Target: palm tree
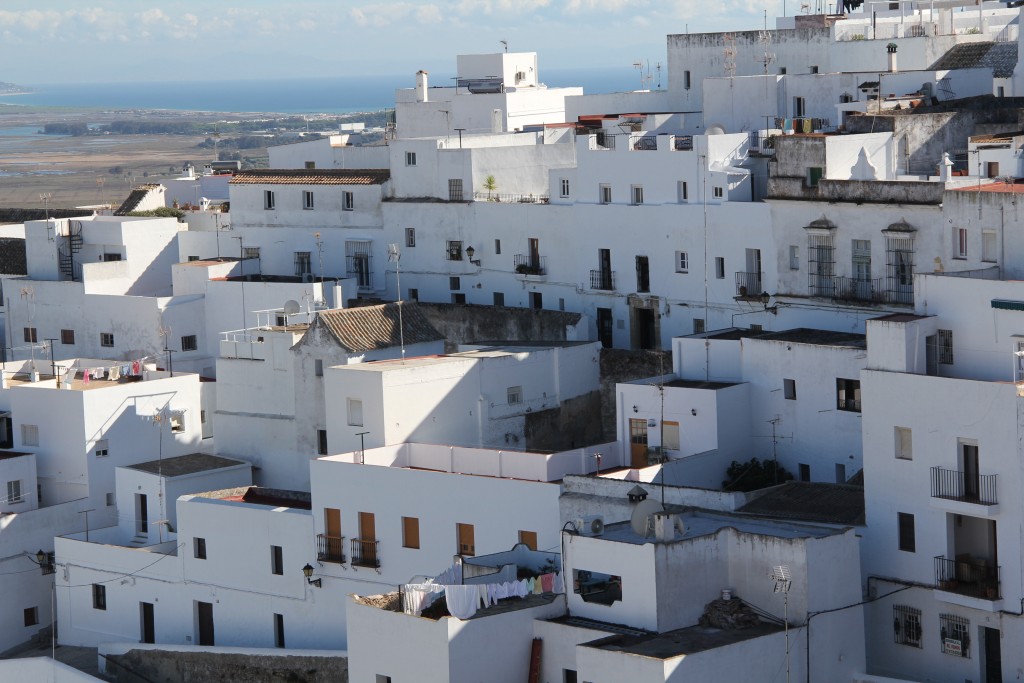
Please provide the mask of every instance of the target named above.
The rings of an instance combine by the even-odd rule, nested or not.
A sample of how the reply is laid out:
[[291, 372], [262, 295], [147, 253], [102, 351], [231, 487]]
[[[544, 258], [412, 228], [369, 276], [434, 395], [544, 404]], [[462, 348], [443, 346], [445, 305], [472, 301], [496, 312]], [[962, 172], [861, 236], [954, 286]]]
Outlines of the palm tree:
[[488, 175], [485, 179], [483, 184], [484, 188], [488, 191], [488, 201], [491, 201], [491, 193], [498, 188], [497, 187], [495, 177], [492, 175]]

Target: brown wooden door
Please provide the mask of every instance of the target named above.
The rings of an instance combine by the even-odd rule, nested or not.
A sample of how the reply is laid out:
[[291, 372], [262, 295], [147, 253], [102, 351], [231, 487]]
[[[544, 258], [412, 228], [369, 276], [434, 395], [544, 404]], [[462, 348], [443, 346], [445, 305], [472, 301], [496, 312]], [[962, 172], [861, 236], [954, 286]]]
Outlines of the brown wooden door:
[[630, 429], [631, 459], [631, 467], [636, 468], [646, 467], [648, 464], [648, 444], [647, 423], [647, 419], [630, 419], [629, 423]]
[[331, 538], [341, 538], [341, 526], [340, 509], [325, 508], [324, 513], [325, 535]]
[[373, 565], [376, 561], [376, 551], [375, 517], [373, 513], [359, 512], [359, 538], [361, 542], [361, 551], [362, 559], [368, 564]]
[[457, 523], [457, 532], [458, 554], [462, 555], [471, 556], [475, 555], [475, 530], [472, 524]]

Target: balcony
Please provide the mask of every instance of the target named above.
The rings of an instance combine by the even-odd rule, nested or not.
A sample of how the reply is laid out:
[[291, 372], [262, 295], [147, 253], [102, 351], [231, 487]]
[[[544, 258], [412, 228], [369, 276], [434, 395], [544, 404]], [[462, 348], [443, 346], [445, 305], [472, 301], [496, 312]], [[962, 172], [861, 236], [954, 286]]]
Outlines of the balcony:
[[735, 272], [736, 294], [736, 298], [759, 298], [763, 290], [762, 285], [762, 272]]
[[969, 477], [962, 471], [947, 469], [936, 466], [930, 469], [931, 483], [931, 497], [936, 498], [988, 506], [998, 505], [996, 491], [998, 475], [973, 475]]
[[1000, 566], [990, 566], [986, 560], [962, 556], [958, 559], [951, 559], [938, 555], [934, 559], [936, 587], [940, 590], [960, 595], [987, 600], [1000, 600], [1000, 582], [999, 578]]
[[546, 276], [546, 257], [534, 255], [520, 254], [514, 255], [514, 270], [516, 274], [527, 276]]
[[351, 563], [353, 566], [374, 568], [380, 568], [380, 563], [377, 550], [378, 540], [355, 539], [351, 539]]
[[615, 287], [614, 276], [614, 271], [600, 269], [590, 271], [590, 289], [602, 291], [614, 291]]
[[833, 296], [834, 300], [875, 303], [882, 303], [885, 298], [885, 292], [882, 286], [882, 279], [861, 279], [846, 277], [834, 277], [833, 282]]
[[318, 562], [326, 562], [343, 564], [346, 560], [343, 550], [344, 537], [338, 536], [331, 536], [323, 534], [317, 534], [317, 540], [318, 552], [317, 556]]
[[849, 412], [861, 412], [861, 400], [854, 398], [845, 398], [840, 395], [837, 399], [837, 410]]

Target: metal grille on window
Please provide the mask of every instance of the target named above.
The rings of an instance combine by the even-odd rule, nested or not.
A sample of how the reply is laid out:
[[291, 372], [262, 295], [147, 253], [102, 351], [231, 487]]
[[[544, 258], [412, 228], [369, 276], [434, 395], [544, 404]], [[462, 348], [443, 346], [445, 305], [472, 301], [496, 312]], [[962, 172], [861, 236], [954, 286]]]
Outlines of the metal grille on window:
[[360, 290], [372, 289], [372, 282], [370, 242], [366, 241], [353, 242], [349, 240], [346, 244], [346, 267], [348, 276], [355, 279]]
[[311, 273], [311, 252], [295, 252], [295, 275], [301, 277]]
[[939, 364], [953, 364], [953, 334], [952, 330], [947, 330], [941, 329], [937, 331], [937, 359]]
[[892, 303], [913, 304], [914, 241], [912, 237], [888, 237], [886, 241], [887, 259], [887, 280], [886, 284], [887, 302]]
[[966, 618], [951, 614], [940, 614], [940, 648], [943, 653], [970, 658], [970, 638], [969, 634], [970, 622]]
[[448, 183], [449, 191], [449, 201], [463, 201], [463, 183], [462, 179], [449, 179]]
[[903, 605], [893, 605], [894, 643], [921, 648], [922, 627], [921, 622], [921, 610]]
[[835, 251], [831, 235], [810, 235], [808, 249], [809, 285], [809, 296], [833, 298], [835, 291]]

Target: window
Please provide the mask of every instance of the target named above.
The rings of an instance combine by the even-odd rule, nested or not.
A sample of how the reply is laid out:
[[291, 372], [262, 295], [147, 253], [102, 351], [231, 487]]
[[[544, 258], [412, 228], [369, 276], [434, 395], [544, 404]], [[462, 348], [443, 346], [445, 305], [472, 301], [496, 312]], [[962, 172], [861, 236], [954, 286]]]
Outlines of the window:
[[114, 347], [114, 337], [113, 333], [100, 333], [100, 345], [103, 347]]
[[915, 522], [913, 514], [898, 512], [898, 546], [899, 550], [913, 553], [916, 552], [915, 527]]
[[21, 430], [22, 446], [39, 446], [39, 429], [37, 425], [23, 424], [21, 426]]
[[188, 351], [194, 351], [198, 348], [196, 335], [187, 335], [181, 337], [181, 349], [183, 352]]
[[997, 262], [997, 235], [995, 230], [982, 230], [982, 260], [986, 262]]
[[570, 181], [566, 178], [562, 178], [560, 181], [561, 193], [560, 197], [568, 197], [570, 193]]
[[793, 116], [798, 118], [800, 117], [804, 117], [806, 112], [806, 105], [805, 98], [797, 96], [793, 98]]
[[184, 419], [184, 415], [179, 413], [180, 414], [172, 414], [170, 417], [171, 433], [183, 433], [185, 430]]
[[814, 74], [818, 74], [819, 72], [819, 68], [817, 65], [813, 65], [809, 67], [809, 73]]
[[65, 345], [73, 345], [75, 342], [75, 331], [72, 329], [61, 329], [61, 343]]
[[452, 293], [451, 298], [451, 303], [456, 304], [466, 304], [466, 295], [463, 293]]
[[725, 272], [724, 257], [715, 257], [715, 275], [716, 279], [725, 279]]
[[525, 545], [531, 550], [537, 551], [537, 532], [533, 531], [520, 530], [518, 533], [518, 543]]
[[648, 256], [642, 255], [635, 256], [636, 282], [637, 292], [645, 293], [650, 291], [650, 283], [649, 260]]
[[684, 89], [688, 90], [691, 89], [691, 71], [687, 70], [683, 72]]
[[318, 429], [316, 434], [317, 436], [317, 453], [320, 455], [327, 455], [328, 451], [327, 433], [327, 429]]
[[906, 605], [893, 605], [894, 643], [918, 648], [922, 648], [921, 641], [922, 632], [921, 619], [921, 610]]
[[724, 198], [724, 189], [720, 186], [714, 186], [713, 189], [713, 197], [719, 199]]
[[688, 185], [686, 181], [678, 181], [677, 186], [677, 192], [678, 202], [682, 203], [688, 201]]
[[408, 151], [405, 154], [405, 166], [417, 166], [417, 153]]
[[969, 634], [970, 622], [966, 618], [951, 614], [940, 614], [940, 645], [943, 653], [967, 658], [971, 657], [969, 652], [970, 638]]
[[106, 506], [111, 507], [116, 504], [115, 495], [113, 492], [107, 492], [105, 495], [105, 502]]
[[455, 179], [448, 179], [449, 201], [463, 201], [463, 180], [457, 178]]
[[265, 210], [273, 210], [275, 207], [275, 198], [274, 191], [270, 190], [264, 190], [264, 206]]
[[493, 292], [493, 305], [496, 307], [502, 307], [505, 305], [504, 296], [504, 292]]
[[806, 182], [808, 187], [817, 187], [823, 175], [823, 171], [822, 167], [809, 167], [807, 170]]
[[24, 502], [22, 490], [22, 484], [21, 480], [13, 480], [7, 482], [7, 491], [6, 502], [9, 504], [16, 504]]
[[871, 280], [871, 244], [870, 240], [853, 239], [852, 242], [852, 269], [854, 281], [863, 282], [867, 282]]
[[705, 318], [693, 318], [693, 334], [703, 334], [705, 331]]
[[799, 270], [800, 266], [799, 250], [799, 246], [795, 245], [789, 245], [789, 268], [792, 270]]
[[32, 607], [28, 608], [25, 608], [23, 612], [24, 626], [29, 627], [34, 626], [39, 624], [38, 607]]
[[450, 261], [463, 261], [462, 252], [462, 241], [450, 241], [452, 240], [446, 242], [446, 258]]
[[260, 247], [243, 247], [243, 259], [259, 259], [261, 255], [261, 251]]
[[354, 211], [354, 196], [353, 192], [349, 191], [343, 191], [342, 196], [342, 211]]
[[811, 481], [811, 470], [809, 464], [799, 463], [798, 466], [798, 480], [803, 482], [807, 482]]
[[518, 405], [523, 403], [523, 394], [521, 385], [507, 388], [507, 401], [509, 405]]
[[495, 239], [494, 242], [494, 249], [495, 255], [500, 255], [501, 253], [501, 243], [500, 239]]
[[416, 233], [415, 228], [406, 228], [405, 233], [405, 246], [409, 248], [414, 248], [416, 245]]
[[643, 187], [638, 185], [632, 185], [631, 188], [631, 203], [634, 205], [639, 205], [643, 204]]
[[402, 531], [403, 547], [413, 549], [420, 549], [419, 519], [415, 517], [406, 517], [402, 516]]
[[275, 647], [280, 648], [285, 648], [284, 622], [284, 618], [282, 614], [274, 613], [273, 615], [274, 629], [274, 639]]
[[903, 427], [894, 427], [895, 449], [895, 457], [900, 459], [912, 460], [912, 434], [911, 429]]
[[532, 309], [539, 310], [543, 308], [543, 296], [541, 292], [529, 292], [529, 307]]
[[662, 447], [666, 450], [680, 450], [680, 428], [678, 422], [670, 421], [664, 421], [662, 424]]
[[323, 375], [324, 362], [323, 359], [314, 359], [314, 374], [318, 377], [322, 377]]
[[837, 394], [837, 409], [841, 411], [861, 412], [860, 389], [860, 381], [856, 380], [837, 378], [836, 382]]
[[375, 683], [392, 683], [392, 677], [380, 674], [375, 674]]
[[92, 584], [92, 598], [93, 608], [97, 610], [106, 610], [106, 587], [101, 584]]
[[297, 277], [302, 277], [311, 273], [311, 252], [294, 252], [294, 272]]
[[599, 200], [601, 204], [610, 204], [612, 201], [612, 190], [610, 185], [606, 184], [602, 184], [599, 188]]
[[308, 170], [311, 170], [316, 168], [316, 166], [315, 161], [305, 161], [304, 164], [304, 168]]
[[109, 454], [109, 441], [106, 439], [100, 439], [96, 441], [95, 448], [95, 457], [107, 457]]
[[835, 482], [839, 484], [845, 484], [847, 480], [846, 471], [846, 467], [845, 463], [835, 463]]
[[37, 329], [34, 327], [25, 327], [23, 331], [24, 333], [24, 341], [26, 342], [33, 343], [37, 342]]
[[461, 289], [461, 278], [457, 276], [453, 276], [449, 278], [449, 282], [450, 290], [455, 291]]
[[688, 252], [676, 251], [676, 273], [688, 273], [689, 261], [688, 256]]
[[963, 259], [967, 257], [967, 230], [964, 228], [953, 227], [953, 258]]
[[193, 551], [195, 559], [206, 560], [207, 558], [206, 543], [205, 538], [195, 537], [193, 539]]
[[937, 332], [937, 359], [939, 364], [953, 364], [953, 350], [952, 331], [940, 329]]
[[359, 290], [371, 289], [372, 283], [371, 260], [372, 262], [371, 241], [367, 240], [351, 240], [345, 242], [346, 260], [346, 272], [349, 277], [355, 279]]
[[408, 296], [409, 300], [414, 301], [418, 301], [418, 288], [410, 288], [408, 291]]
[[276, 545], [271, 545], [271, 571], [273, 575], [283, 575], [284, 571], [283, 566], [283, 547]]
[[753, 323], [749, 325], [749, 329], [751, 333], [760, 334], [763, 332], [763, 325], [759, 324], [753, 324]]
[[475, 534], [474, 525], [471, 524], [457, 523], [457, 554], [467, 556], [471, 556], [475, 555]]
[[302, 191], [303, 205], [303, 210], [314, 210], [314, 193], [311, 191]]
[[787, 67], [779, 67], [778, 70], [778, 74], [781, 75], [786, 75], [787, 73]]
[[787, 400], [796, 400], [797, 395], [796, 392], [796, 385], [794, 379], [784, 379], [784, 398]]
[[351, 398], [347, 400], [347, 422], [349, 426], [363, 426], [363, 408], [361, 400]]

